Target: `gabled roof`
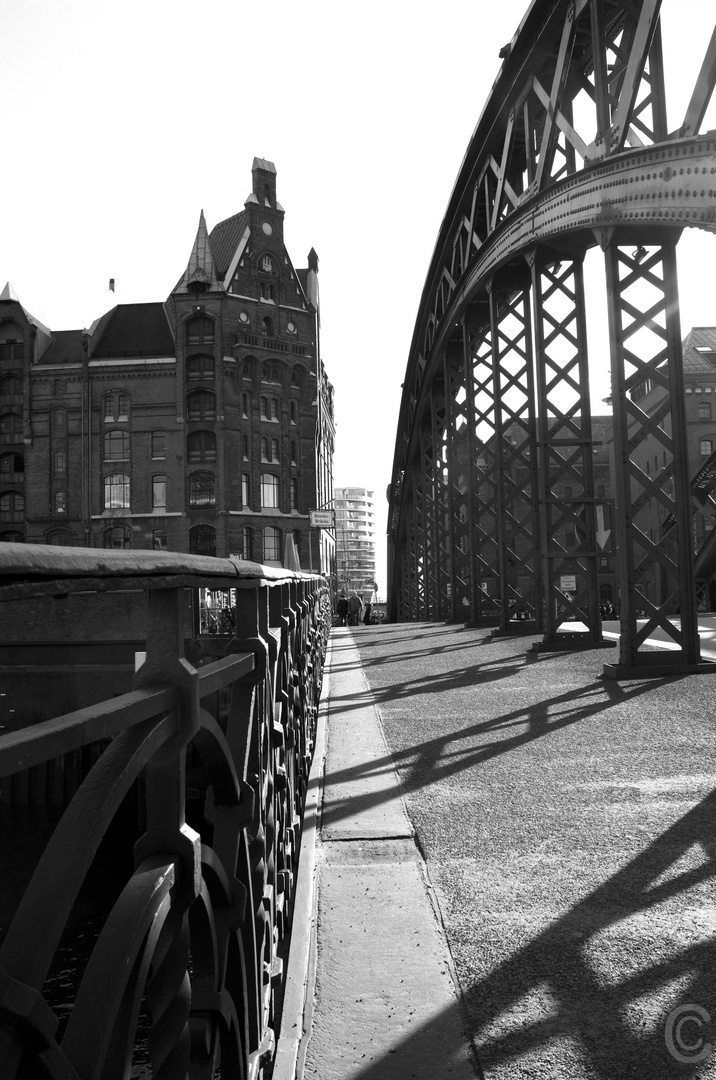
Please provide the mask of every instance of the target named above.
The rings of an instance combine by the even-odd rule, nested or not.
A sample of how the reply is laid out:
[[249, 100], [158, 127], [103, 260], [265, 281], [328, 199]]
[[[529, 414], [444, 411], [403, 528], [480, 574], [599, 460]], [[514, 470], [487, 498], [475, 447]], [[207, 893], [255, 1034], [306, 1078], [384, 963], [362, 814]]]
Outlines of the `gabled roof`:
[[76, 330], [53, 331], [52, 340], [40, 359], [40, 363], [50, 363], [73, 362], [79, 361], [83, 359], [82, 339], [83, 329], [74, 329]]
[[687, 336], [683, 344], [684, 375], [711, 374], [716, 373], [716, 327], [694, 327]]
[[92, 359], [127, 356], [173, 356], [175, 352], [174, 342], [163, 304], [159, 302], [151, 303], [118, 305], [111, 312], [104, 327], [99, 330], [99, 340], [93, 344], [91, 352]]
[[246, 227], [246, 215], [244, 210], [237, 214], [219, 223], [214, 227], [209, 235], [209, 241], [214, 258], [214, 263], [217, 276], [223, 282]]

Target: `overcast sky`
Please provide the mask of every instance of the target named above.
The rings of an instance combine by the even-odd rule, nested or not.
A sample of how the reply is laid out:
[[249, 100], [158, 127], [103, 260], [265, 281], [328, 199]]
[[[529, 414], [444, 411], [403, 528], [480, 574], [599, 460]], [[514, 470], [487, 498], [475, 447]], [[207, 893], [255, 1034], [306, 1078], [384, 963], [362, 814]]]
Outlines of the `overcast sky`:
[[[374, 488], [378, 512], [379, 580], [384, 583], [385, 493], [390, 477], [400, 392], [418, 305], [438, 229], [466, 147], [500, 66], [499, 49], [511, 39], [527, 7], [525, 0], [441, 0], [431, 5], [398, 0], [251, 3], [217, 0], [201, 5], [180, 0], [20, 0], [0, 4], [0, 36], [3, 42], [0, 91], [6, 125], [0, 242], [0, 289], [9, 279], [25, 307], [54, 330], [86, 327], [113, 304], [164, 300], [186, 267], [202, 207], [209, 227], [240, 210], [250, 190], [253, 156], [267, 157], [276, 164], [278, 197], [286, 212], [285, 237], [294, 265], [304, 266], [311, 246], [319, 253], [323, 359], [336, 391], [337, 442], [334, 483]], [[663, 11], [671, 127], [679, 123], [714, 20], [713, 0], [665, 0]], [[716, 324], [711, 236], [693, 233], [680, 244], [682, 327]], [[593, 328], [596, 413], [608, 389], [608, 371], [594, 356], [606, 340]], [[592, 300], [598, 325], [601, 274], [595, 270]], [[106, 290], [110, 276], [118, 283], [115, 298]]]

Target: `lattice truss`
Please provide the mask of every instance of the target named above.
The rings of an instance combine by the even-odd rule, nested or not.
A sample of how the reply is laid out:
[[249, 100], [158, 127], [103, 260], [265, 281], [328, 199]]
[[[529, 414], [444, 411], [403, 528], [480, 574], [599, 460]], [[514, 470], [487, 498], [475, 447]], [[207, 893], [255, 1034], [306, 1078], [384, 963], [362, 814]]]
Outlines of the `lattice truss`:
[[539, 519], [535, 456], [536, 450], [531, 316], [529, 290], [522, 290], [513, 294], [498, 294], [494, 286], [491, 292], [492, 354], [494, 367], [496, 464], [499, 561], [502, 584], [503, 617], [509, 618], [511, 607], [533, 618], [541, 604], [539, 550]]
[[498, 529], [498, 466], [495, 390], [492, 341], [492, 333], [489, 325], [468, 342], [468, 419], [470, 435], [468, 446], [472, 497], [468, 505], [472, 539], [472, 600], [474, 621], [494, 619], [502, 609], [501, 597], [502, 591], [500, 544]]
[[450, 568], [451, 552], [450, 512], [449, 503], [450, 495], [447, 463], [448, 453], [447, 415], [448, 411], [444, 380], [438, 377], [433, 385], [431, 421], [431, 456], [434, 463], [432, 494], [433, 530], [435, 557], [435, 601], [433, 610], [437, 618], [445, 618], [450, 614], [452, 585]]
[[[676, 447], [673, 434], [674, 411], [683, 410], [683, 383], [680, 364], [675, 363], [670, 343], [679, 338], [678, 313], [672, 301], [675, 284], [672, 249], [657, 247], [632, 250], [617, 248], [609, 251], [610, 282], [615, 299], [616, 336], [620, 346], [619, 362], [613, 366], [613, 385], [625, 409], [615, 436], [616, 451], [621, 457], [621, 504], [631, 507], [630, 528], [623, 531], [629, 587], [638, 593], [638, 606], [649, 618], [636, 635], [637, 646], [652, 634], [657, 625], [675, 640], [681, 644], [681, 631], [668, 618], [683, 606], [683, 567], [688, 561], [692, 542], [690, 526], [679, 533], [676, 493], [679, 482], [675, 470], [685, 466], [685, 447]], [[660, 605], [648, 601], [643, 587], [660, 575]], [[683, 491], [682, 502], [688, 503], [688, 493]], [[648, 400], [649, 412], [641, 406]]]
[[[586, 621], [593, 637], [600, 634], [598, 610], [592, 598], [596, 596], [598, 547], [596, 537], [592, 437], [588, 379], [582, 260], [539, 261], [532, 255], [532, 290], [535, 324], [541, 524], [541, 549], [543, 554], [546, 597], [545, 625], [548, 638], [569, 618]], [[570, 591], [563, 587], [565, 579], [576, 586]]]
[[447, 536], [445, 541], [449, 548], [450, 613], [454, 619], [463, 615], [471, 608], [471, 515], [472, 483], [470, 463], [472, 442], [469, 438], [468, 401], [465, 385], [465, 371], [462, 346], [458, 346], [446, 351], [444, 381], [446, 388], [446, 421], [444, 454], [447, 489]]

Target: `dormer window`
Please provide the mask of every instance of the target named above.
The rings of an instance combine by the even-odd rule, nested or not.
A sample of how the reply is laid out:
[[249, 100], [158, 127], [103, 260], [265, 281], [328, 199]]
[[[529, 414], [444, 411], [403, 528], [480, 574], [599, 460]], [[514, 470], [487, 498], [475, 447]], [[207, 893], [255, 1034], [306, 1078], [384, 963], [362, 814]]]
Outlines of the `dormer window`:
[[214, 324], [212, 320], [202, 315], [193, 318], [186, 323], [186, 344], [191, 345], [213, 343], [214, 339]]

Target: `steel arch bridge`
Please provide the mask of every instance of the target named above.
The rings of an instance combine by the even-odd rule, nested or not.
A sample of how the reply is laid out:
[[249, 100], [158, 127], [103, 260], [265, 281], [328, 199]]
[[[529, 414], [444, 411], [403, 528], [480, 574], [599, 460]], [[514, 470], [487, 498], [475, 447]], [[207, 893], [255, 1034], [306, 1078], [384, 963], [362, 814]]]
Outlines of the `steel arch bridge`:
[[[610, 508], [621, 623], [619, 657], [610, 674], [647, 674], [664, 671], [663, 656], [645, 650], [644, 641], [660, 626], [672, 641], [669, 670], [686, 672], [700, 668], [696, 580], [675, 246], [686, 226], [716, 231], [716, 132], [700, 132], [716, 78], [716, 31], [707, 45], [683, 122], [675, 132], [667, 129], [659, 0], [533, 0], [511, 44], [468, 148], [441, 226], [420, 304], [404, 384], [390, 491], [388, 551], [390, 615], [393, 619], [456, 620], [544, 634], [543, 648], [575, 647], [578, 636], [566, 621], [578, 616], [588, 628], [578, 641], [593, 646], [602, 641], [598, 581], [604, 513], [595, 493], [583, 263], [588, 248], [601, 248], [606, 282], [613, 417], [614, 502]], [[525, 622], [511, 619], [518, 605]], [[713, 556], [700, 561], [713, 569]]]

